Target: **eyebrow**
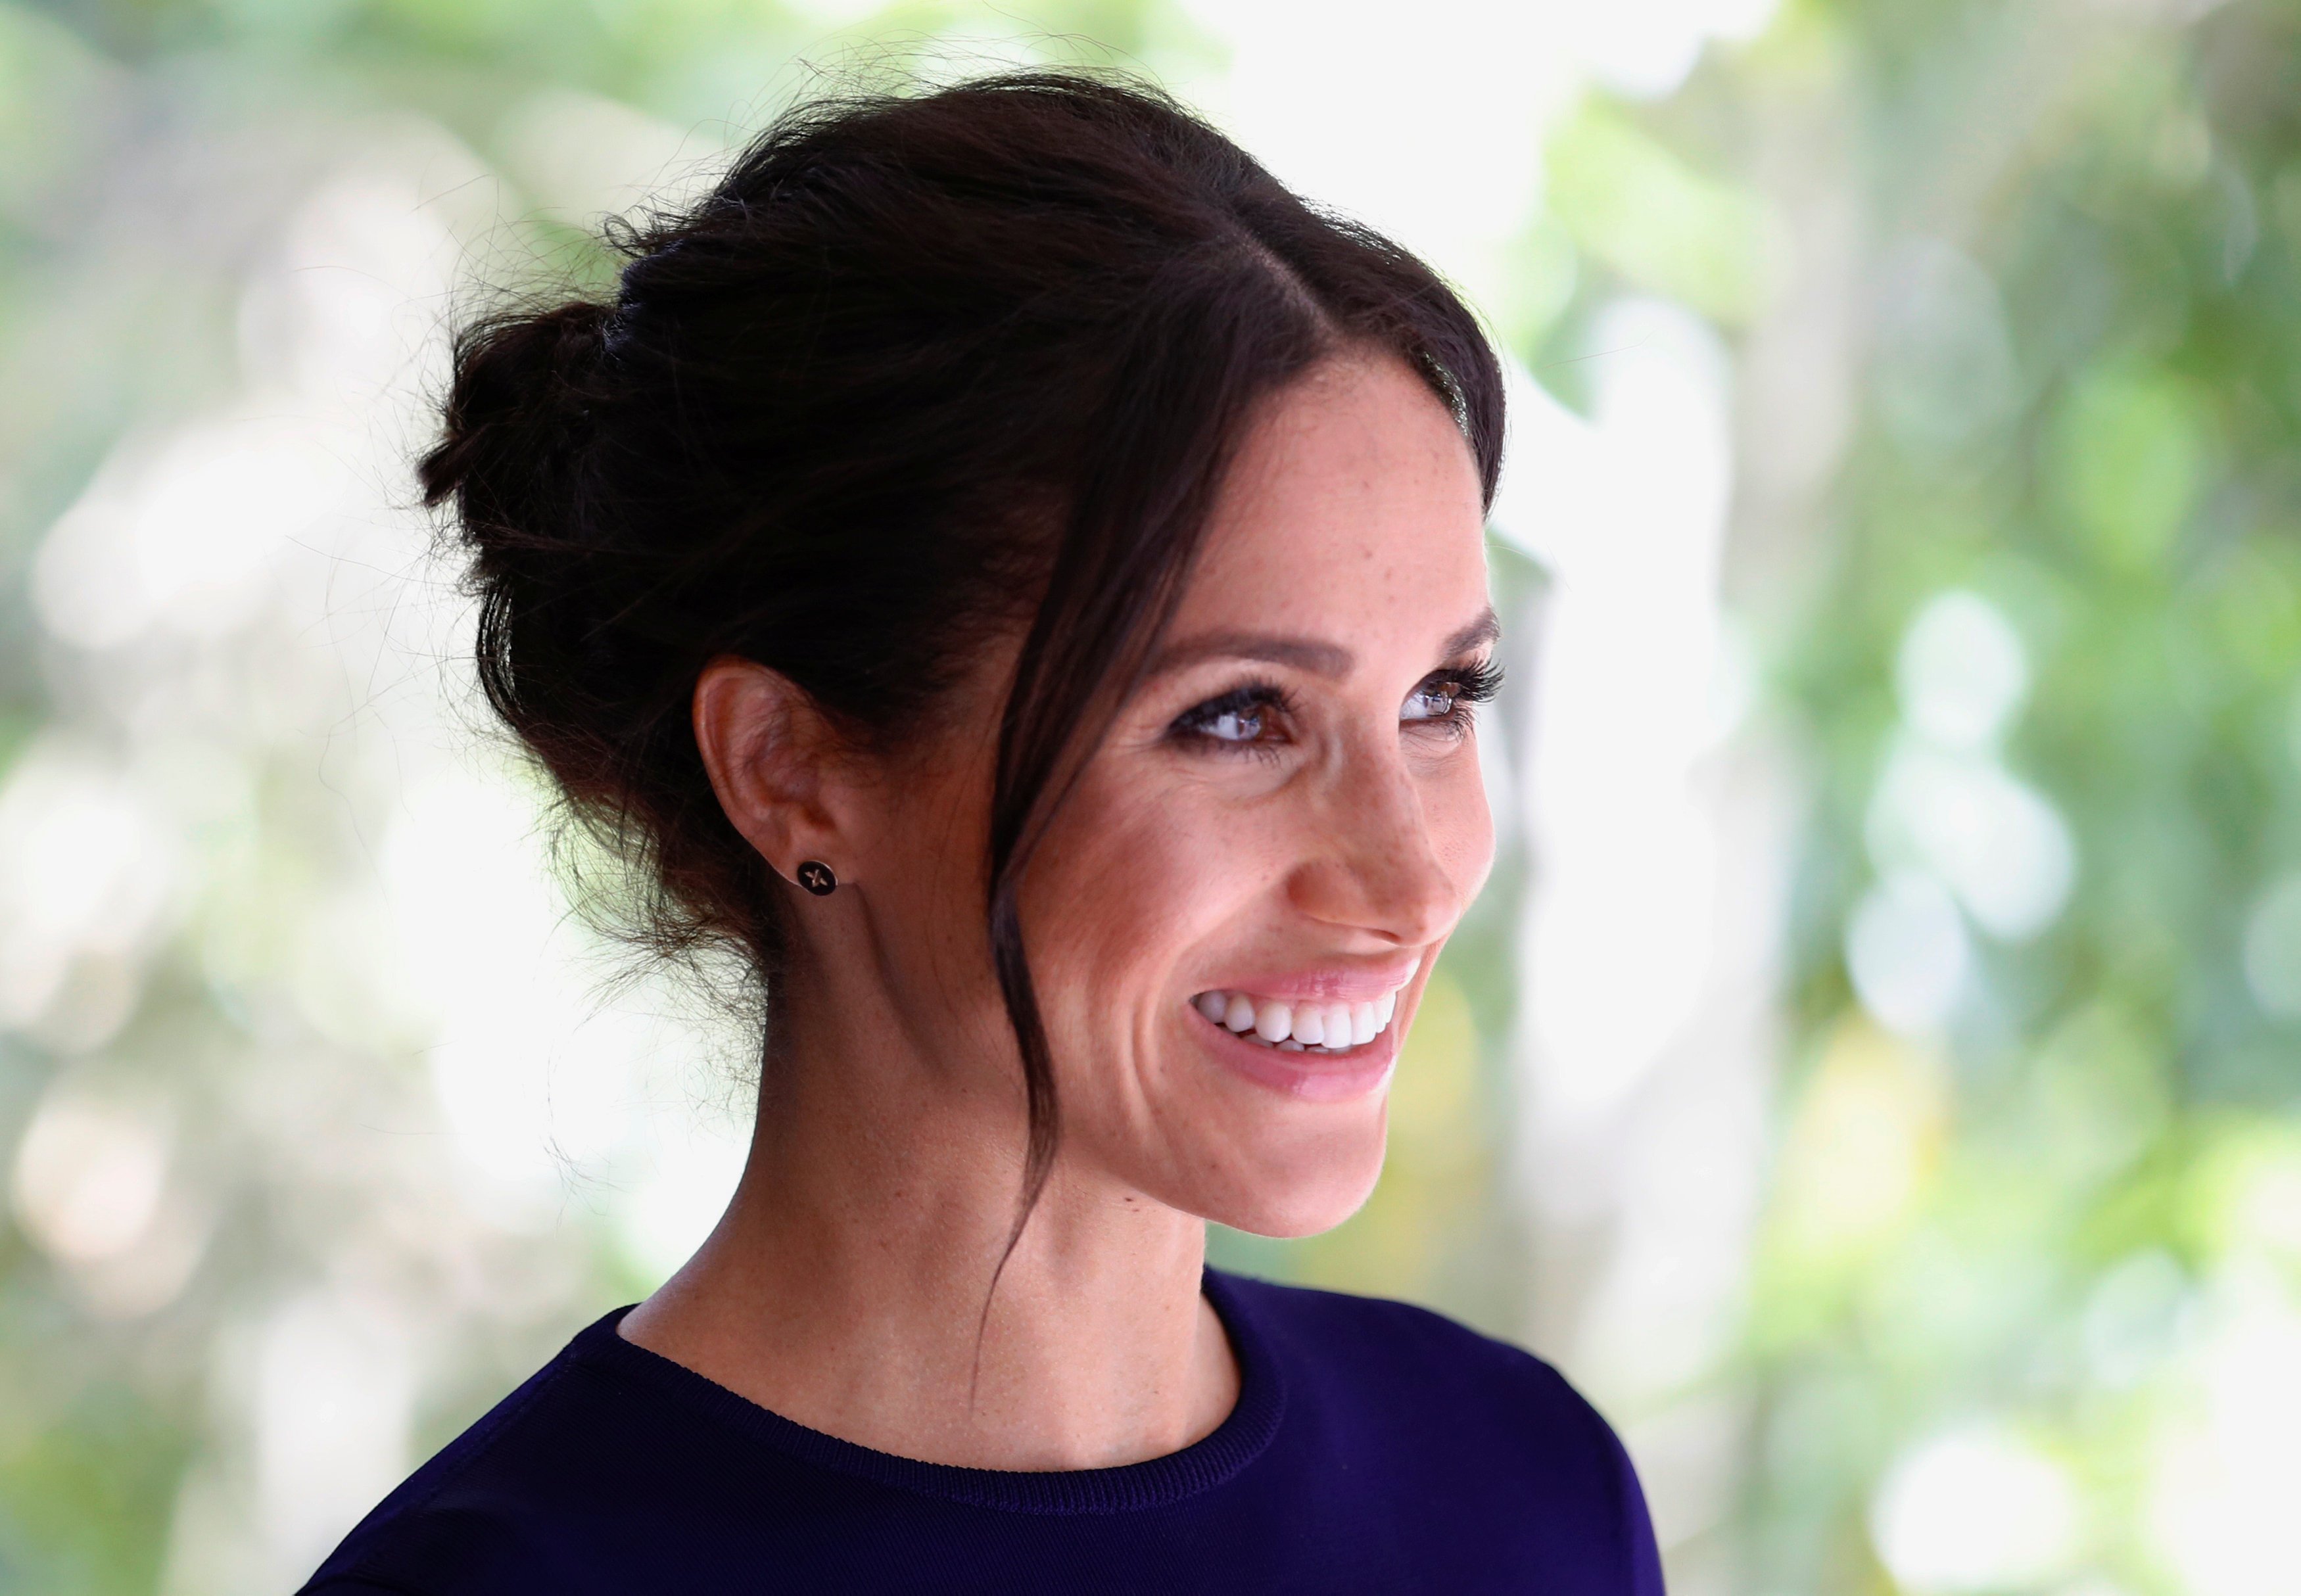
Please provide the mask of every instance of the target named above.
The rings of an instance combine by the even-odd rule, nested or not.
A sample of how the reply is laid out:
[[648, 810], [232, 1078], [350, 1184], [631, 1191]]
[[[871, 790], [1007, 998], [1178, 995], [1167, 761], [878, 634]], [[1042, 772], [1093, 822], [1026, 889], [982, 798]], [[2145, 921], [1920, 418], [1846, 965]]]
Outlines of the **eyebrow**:
[[[1356, 658], [1345, 647], [1313, 639], [1277, 634], [1224, 631], [1205, 634], [1168, 646], [1154, 658], [1149, 674], [1156, 676], [1215, 658], [1262, 661], [1290, 665], [1312, 674], [1338, 679], [1350, 673]], [[1442, 658], [1451, 660], [1500, 638], [1500, 623], [1490, 606], [1478, 618], [1450, 636], [1442, 650]]]
[[1499, 641], [1502, 629], [1496, 612], [1489, 606], [1475, 621], [1450, 636], [1441, 657], [1450, 660], [1482, 646]]

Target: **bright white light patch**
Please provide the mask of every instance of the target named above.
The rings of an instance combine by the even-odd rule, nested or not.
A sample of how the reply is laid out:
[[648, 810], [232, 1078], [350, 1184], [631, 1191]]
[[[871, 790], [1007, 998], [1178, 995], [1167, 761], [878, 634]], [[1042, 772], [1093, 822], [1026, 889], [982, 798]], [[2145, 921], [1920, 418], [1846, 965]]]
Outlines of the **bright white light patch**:
[[2158, 1449], [2146, 1512], [2150, 1536], [2189, 1596], [2282, 1596], [2299, 1589], [2291, 1528], [2294, 1505], [2301, 1500], [2301, 1314], [2280, 1280], [2263, 1272], [2222, 1282], [2217, 1325], [2194, 1362], [2196, 1407], [2175, 1424]]
[[739, 1182], [748, 1149], [745, 1138], [691, 1127], [683, 1138], [669, 1137], [658, 1150], [655, 1170], [641, 1182], [621, 1213], [619, 1229], [632, 1262], [649, 1278], [665, 1278], [688, 1260], [721, 1218]]
[[1608, 88], [1636, 98], [1659, 98], [1676, 91], [1697, 63], [1711, 38], [1744, 39], [1756, 36], [1772, 20], [1776, 0], [1619, 0], [1611, 5], [1556, 4], [1550, 8], [1555, 27], [1591, 74]]
[[1873, 1503], [1870, 1525], [1879, 1556], [1902, 1588], [1922, 1596], [2020, 1589], [2033, 1586], [2065, 1570], [2074, 1550], [2078, 1504], [2072, 1484], [2062, 1467], [2004, 1425], [1987, 1424], [1934, 1438], [1905, 1455], [1891, 1470]]
[[1864, 1008], [1887, 1029], [1906, 1035], [1924, 1035], [1939, 1030], [1966, 990], [1971, 961], [1970, 940], [1955, 902], [1937, 880], [1921, 873], [1905, 871], [1873, 887], [1857, 907], [1847, 923], [1846, 956], [1850, 977]]
[[1285, 0], [1185, 0], [1196, 21], [1229, 45], [1226, 125], [1271, 170], [1299, 190], [1376, 226], [1483, 297], [1508, 288], [1509, 242], [1519, 236], [1539, 186], [1543, 126], [1558, 109], [1571, 103], [1571, 51], [1560, 42], [1569, 19], [1536, 5], [1482, 0], [1426, 0], [1410, 13], [1368, 0], [1329, 0], [1313, 11]]
[[1636, 299], [1610, 305], [1593, 331], [1593, 417], [1586, 422], [1526, 381], [1515, 392], [1514, 457], [1495, 524], [1550, 569], [1555, 583], [1545, 615], [1528, 806], [1543, 866], [1529, 934], [1535, 982], [1543, 993], [1531, 1018], [1543, 1050], [1542, 1111], [1559, 1132], [1601, 1124], [1621, 1105], [1698, 1011], [1711, 972], [1719, 865], [1716, 835], [1692, 774], [1716, 739], [1717, 670], [1723, 653], [1716, 578], [1732, 473], [1726, 358], [1714, 335], [1682, 308]]
[[126, 955], [144, 941], [169, 900], [178, 863], [172, 840], [156, 825], [140, 795], [122, 774], [83, 750], [53, 739], [38, 743], [19, 758], [0, 791], [0, 1024], [24, 1024], [41, 1015], [63, 986], [74, 957], [82, 954]]
[[50, 1256], [71, 1265], [96, 1263], [116, 1257], [134, 1246], [151, 1225], [163, 1193], [170, 1149], [166, 1125], [155, 1113], [53, 1092], [33, 1118], [18, 1151], [13, 1182], [16, 1210], [29, 1236]]
[[2017, 631], [1996, 607], [1973, 593], [1953, 589], [1931, 599], [1910, 624], [1897, 658], [1896, 686], [1904, 717], [1918, 733], [1946, 748], [1970, 748], [1986, 746], [2003, 731], [2025, 698], [2029, 682], [2029, 661]]
[[34, 562], [31, 584], [35, 607], [50, 633], [79, 647], [99, 650], [130, 642], [158, 624], [195, 639], [221, 637], [240, 627], [267, 595], [279, 557], [298, 540], [309, 540], [346, 500], [344, 472], [315, 439], [296, 423], [264, 419], [220, 422], [186, 428], [149, 456], [126, 449], [107, 464], [85, 495], [51, 530]]
[[280, 1308], [263, 1328], [254, 1416], [259, 1517], [274, 1567], [308, 1570], [350, 1524], [405, 1475], [416, 1371], [406, 1343], [390, 1326], [331, 1297], [314, 1296]]
[[2036, 935], [2062, 913], [2074, 883], [2077, 855], [2066, 825], [2048, 798], [1988, 757], [1944, 752], [1913, 740], [1891, 755], [1872, 801], [1866, 825], [1870, 851], [1881, 868], [1920, 867], [1945, 882], [1983, 930], [2004, 940], [2021, 941]]

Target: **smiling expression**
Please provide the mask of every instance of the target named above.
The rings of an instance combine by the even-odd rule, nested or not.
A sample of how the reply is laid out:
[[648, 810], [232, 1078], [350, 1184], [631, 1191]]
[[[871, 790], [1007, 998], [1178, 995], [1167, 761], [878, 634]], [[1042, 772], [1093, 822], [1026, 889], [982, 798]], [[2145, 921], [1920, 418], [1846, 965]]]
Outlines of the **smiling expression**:
[[[1050, 1198], [1164, 1207], [1269, 1236], [1309, 1234], [1344, 1220], [1369, 1193], [1382, 1165], [1389, 1081], [1435, 957], [1488, 873], [1494, 839], [1476, 748], [1475, 709], [1496, 687], [1479, 484], [1471, 453], [1446, 405], [1402, 361], [1373, 356], [1331, 360], [1268, 400], [1242, 439], [1182, 597], [1147, 670], [1055, 814], [1020, 882], [1020, 920], [1055, 1068], [1061, 1135]], [[951, 1148], [1008, 1143], [1021, 1102], [1019, 1059], [983, 939], [982, 871], [997, 729], [1017, 639], [981, 656], [951, 694], [941, 731], [886, 765], [866, 754], [828, 761], [788, 790], [742, 694], [778, 695], [759, 666], [714, 666], [698, 697], [723, 802], [767, 859], [834, 858], [841, 885], [834, 896], [793, 898], [799, 936], [786, 990], [811, 996], [786, 1011], [761, 1124], [799, 1125], [811, 1100], [844, 1115], [889, 1091]]]
[[1401, 362], [1367, 359], [1331, 363], [1274, 399], [1244, 439], [1165, 644], [1060, 814], [1024, 882], [1023, 920], [1058, 1070], [1067, 1165], [1177, 1207], [1262, 1234], [1308, 1234], [1344, 1219], [1370, 1191], [1382, 1162], [1388, 1083], [1437, 954], [1487, 874], [1494, 839], [1477, 756], [1474, 710], [1495, 688], [1479, 489], [1470, 453], [1445, 405]]

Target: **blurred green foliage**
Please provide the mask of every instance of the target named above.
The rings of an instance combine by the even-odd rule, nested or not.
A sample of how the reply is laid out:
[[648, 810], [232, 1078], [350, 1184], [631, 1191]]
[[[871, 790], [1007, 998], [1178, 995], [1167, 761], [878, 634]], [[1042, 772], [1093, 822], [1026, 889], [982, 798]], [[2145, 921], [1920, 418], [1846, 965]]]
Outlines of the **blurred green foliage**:
[[[1969, 1411], [2011, 1412], [2084, 1483], [2086, 1562], [2129, 1590], [2222, 1589], [2154, 1501], [2176, 1432], [2200, 1402], [2182, 1355], [2250, 1313], [2255, 1270], [2294, 1284], [2301, 1261], [2292, 1119], [2301, 1098], [2295, 1015], [2277, 984], [2294, 944], [2263, 948], [2259, 906], [2300, 864], [2296, 681], [2300, 681], [2301, 238], [2288, 218], [2301, 158], [2301, 11], [2280, 4], [2226, 4], [2184, 29], [2136, 9], [1875, 4], [1805, 9], [1793, 26], [1824, 38], [1859, 109], [1854, 164], [1883, 294], [1910, 239], [1955, 251], [1963, 275], [1882, 310], [1862, 406], [1824, 512], [1812, 592], [1782, 634], [1782, 684], [1811, 750], [1815, 811], [1794, 936], [1794, 997], [1804, 1035], [1783, 1182], [1759, 1270], [1753, 1349], [1766, 1409], [1750, 1492], [1753, 1558], [1782, 1589], [1890, 1589], [1862, 1527], [1867, 1492], [1911, 1432]], [[1887, 1040], [1853, 1016], [1842, 949], [1846, 920], [1876, 866], [1868, 836], [1878, 770], [1905, 727], [1896, 711], [1896, 654], [1912, 614], [1947, 589], [1978, 593], [2012, 622], [2035, 683], [2003, 757], [2051, 796], [2073, 835], [2079, 870], [2067, 907], [2033, 940], [1976, 939], [1975, 990], [1930, 1044]], [[1864, 1092], [1901, 1098], [1902, 1143], [1873, 1149], [1905, 1185], [1851, 1226], [1800, 1207], [1831, 1189], [1813, 1170], [1831, 1117]], [[2232, 1517], [2248, 1473], [2290, 1480], [2293, 1452], [2229, 1460]], [[2253, 1566], [2264, 1591], [2292, 1573]]]

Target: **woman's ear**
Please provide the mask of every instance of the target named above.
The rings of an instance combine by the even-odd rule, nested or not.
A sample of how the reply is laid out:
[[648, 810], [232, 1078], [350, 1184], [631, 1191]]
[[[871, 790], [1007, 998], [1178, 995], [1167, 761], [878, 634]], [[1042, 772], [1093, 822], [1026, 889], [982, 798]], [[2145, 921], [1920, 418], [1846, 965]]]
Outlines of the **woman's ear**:
[[841, 751], [835, 730], [808, 695], [787, 677], [757, 663], [725, 654], [708, 662], [697, 679], [691, 703], [693, 731], [706, 769], [724, 813], [767, 864], [789, 882], [804, 861], [829, 863], [841, 882], [852, 881], [858, 864], [839, 823], [834, 763]]

